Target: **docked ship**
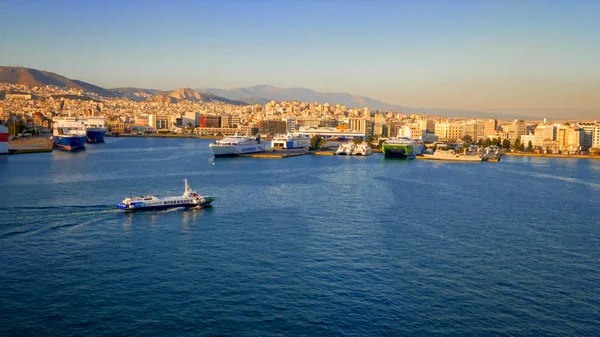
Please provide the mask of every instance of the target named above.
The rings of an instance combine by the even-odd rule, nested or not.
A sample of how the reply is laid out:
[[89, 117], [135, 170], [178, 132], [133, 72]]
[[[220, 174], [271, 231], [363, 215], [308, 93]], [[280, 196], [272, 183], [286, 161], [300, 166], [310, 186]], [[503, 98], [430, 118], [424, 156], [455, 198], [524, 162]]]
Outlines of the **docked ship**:
[[371, 147], [367, 142], [362, 142], [364, 143], [358, 144], [356, 145], [354, 150], [352, 153], [352, 155], [357, 156], [367, 156], [372, 154], [374, 152], [373, 151]]
[[7, 128], [1, 124], [0, 125], [0, 154], [4, 154], [8, 153], [8, 128]]
[[274, 148], [291, 149], [306, 148], [310, 146], [310, 140], [309, 136], [289, 133], [284, 135], [278, 135], [273, 138], [271, 142], [271, 147]]
[[73, 117], [55, 117], [53, 120], [53, 143], [55, 147], [69, 151], [84, 149], [87, 138], [86, 127], [81, 118]]
[[483, 158], [476, 154], [470, 154], [456, 153], [455, 150], [450, 149], [446, 150], [441, 149], [437, 149], [433, 154], [424, 154], [422, 159], [449, 161], [475, 162], [482, 162]]
[[100, 143], [104, 142], [104, 138], [106, 133], [106, 121], [105, 117], [97, 116], [92, 117], [87, 117], [83, 118], [83, 122], [86, 126], [86, 130], [87, 142], [92, 143]]
[[197, 208], [209, 206], [217, 198], [213, 196], [203, 196], [192, 190], [188, 184], [187, 179], [184, 179], [185, 187], [183, 195], [177, 196], [160, 197], [152, 195], [125, 198], [124, 200], [117, 205], [118, 208], [127, 211], [165, 210], [171, 208]]
[[247, 154], [263, 152], [265, 151], [265, 144], [261, 141], [260, 137], [243, 136], [237, 135], [228, 136], [209, 145], [215, 157], [238, 156], [242, 154]]
[[356, 146], [357, 145], [352, 142], [349, 142], [345, 143], [340, 143], [335, 153], [337, 155], [351, 155], [354, 153]]
[[419, 155], [423, 154], [423, 142], [420, 140], [410, 139], [408, 138], [399, 137], [385, 141], [382, 145], [382, 151], [385, 157], [392, 157], [409, 159], [413, 159], [417, 154]]

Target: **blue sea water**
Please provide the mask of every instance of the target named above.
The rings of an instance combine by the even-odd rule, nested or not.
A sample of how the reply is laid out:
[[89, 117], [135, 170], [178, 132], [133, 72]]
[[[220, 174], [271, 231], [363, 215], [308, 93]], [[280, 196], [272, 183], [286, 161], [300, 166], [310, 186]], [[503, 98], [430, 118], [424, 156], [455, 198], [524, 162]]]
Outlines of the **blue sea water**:
[[[107, 138], [106, 143], [86, 145], [87, 150], [76, 153], [59, 152], [0, 157], [0, 336], [77, 336], [82, 335], [191, 336], [340, 336], [429, 336], [434, 335], [599, 336], [600, 324], [600, 160], [504, 157], [500, 163], [456, 163], [386, 160], [379, 153], [368, 157], [305, 156], [282, 159], [222, 158], [211, 162], [210, 141], [197, 139]], [[218, 196], [212, 208], [128, 214], [116, 209], [115, 204], [130, 194], [180, 194], [185, 178], [199, 193]]]

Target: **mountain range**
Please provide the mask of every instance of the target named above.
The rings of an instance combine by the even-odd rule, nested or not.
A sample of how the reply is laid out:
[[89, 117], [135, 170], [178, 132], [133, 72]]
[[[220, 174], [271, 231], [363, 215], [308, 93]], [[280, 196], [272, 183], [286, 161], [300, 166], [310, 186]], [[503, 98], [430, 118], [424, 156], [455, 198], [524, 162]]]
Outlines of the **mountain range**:
[[112, 91], [78, 80], [73, 80], [57, 74], [50, 72], [27, 68], [19, 67], [14, 67], [0, 66], [0, 82], [5, 82], [15, 84], [25, 85], [30, 87], [52, 85], [60, 87], [64, 87], [92, 92], [105, 97], [116, 97], [117, 95]]
[[222, 102], [235, 105], [262, 104], [273, 100], [280, 101], [295, 101], [325, 103], [344, 105], [349, 108], [359, 108], [368, 106], [373, 110], [388, 110], [411, 114], [420, 114], [451, 117], [499, 118], [509, 119], [516, 118], [528, 118], [527, 116], [448, 109], [416, 108], [385, 103], [379, 100], [355, 94], [345, 93], [321, 92], [303, 88], [283, 88], [266, 85], [261, 85], [231, 89], [205, 88], [192, 89], [188, 88], [183, 88], [171, 91], [137, 88], [119, 88], [107, 89], [81, 81], [72, 79], [50, 72], [27, 68], [0, 66], [0, 82], [33, 86], [53, 85], [63, 87], [79, 89], [106, 97], [125, 97], [137, 101], [147, 100], [164, 103], [174, 103], [180, 101]]

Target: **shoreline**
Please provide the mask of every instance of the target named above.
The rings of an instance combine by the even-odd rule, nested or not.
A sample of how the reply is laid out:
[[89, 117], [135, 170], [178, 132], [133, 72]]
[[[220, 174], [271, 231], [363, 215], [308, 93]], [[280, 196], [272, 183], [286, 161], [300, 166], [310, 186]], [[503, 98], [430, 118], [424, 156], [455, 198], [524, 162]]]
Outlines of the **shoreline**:
[[558, 154], [546, 154], [524, 153], [515, 153], [507, 152], [501, 154], [504, 156], [527, 157], [541, 157], [556, 158], [579, 159], [600, 159], [600, 155], [580, 155]]

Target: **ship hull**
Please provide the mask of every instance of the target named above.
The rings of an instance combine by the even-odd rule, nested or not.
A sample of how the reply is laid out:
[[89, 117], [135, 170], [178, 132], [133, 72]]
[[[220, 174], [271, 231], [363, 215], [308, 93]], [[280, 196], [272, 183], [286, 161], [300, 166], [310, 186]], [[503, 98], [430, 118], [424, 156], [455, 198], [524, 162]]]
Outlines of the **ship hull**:
[[242, 154], [247, 154], [264, 152], [265, 148], [263, 144], [244, 145], [226, 146], [212, 146], [212, 143], [210, 147], [215, 157], [229, 157], [238, 156]]
[[104, 142], [104, 141], [106, 130], [102, 129], [98, 129], [94, 128], [95, 129], [88, 129], [86, 130], [87, 140], [88, 143], [100, 143]]
[[53, 141], [55, 147], [61, 149], [68, 151], [72, 151], [81, 150], [85, 148], [85, 144], [88, 136], [61, 136], [55, 135]]
[[413, 159], [415, 156], [413, 153], [411, 148], [407, 146], [385, 146], [385, 144], [382, 148], [382, 152], [383, 152], [385, 157], [388, 158]]
[[454, 156], [456, 157], [448, 156], [444, 156], [444, 157], [427, 154], [426, 154], [422, 156], [422, 158], [428, 160], [448, 161], [461, 162], [481, 162], [484, 160], [480, 157], [476, 156]]
[[117, 204], [117, 208], [121, 209], [127, 212], [148, 211], [158, 211], [170, 209], [181, 208], [187, 208], [185, 209], [193, 208], [197, 208], [210, 207], [212, 203], [215, 199], [214, 197], [204, 197], [205, 201], [202, 203], [183, 203], [179, 204], [159, 205], [146, 205], [142, 202], [137, 202], [130, 205], [125, 204], [121, 203]]

